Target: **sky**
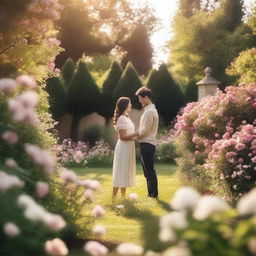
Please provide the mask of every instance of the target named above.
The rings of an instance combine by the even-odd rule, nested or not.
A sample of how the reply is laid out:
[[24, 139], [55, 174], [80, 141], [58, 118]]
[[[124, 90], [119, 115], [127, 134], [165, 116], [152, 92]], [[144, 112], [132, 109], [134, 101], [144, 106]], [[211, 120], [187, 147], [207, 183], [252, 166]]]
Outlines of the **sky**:
[[[167, 61], [168, 59], [168, 51], [165, 50], [165, 44], [171, 39], [172, 35], [171, 28], [171, 24], [172, 18], [177, 10], [177, 6], [178, 0], [129, 0], [135, 4], [139, 2], [144, 1], [148, 2], [154, 8], [156, 12], [156, 16], [159, 18], [161, 23], [162, 23], [161, 28], [152, 35], [151, 40], [152, 45], [154, 50], [154, 55], [153, 60], [155, 68], [156, 67], [160, 64]], [[256, 0], [244, 0], [246, 5], [250, 8], [251, 5], [256, 3]]]

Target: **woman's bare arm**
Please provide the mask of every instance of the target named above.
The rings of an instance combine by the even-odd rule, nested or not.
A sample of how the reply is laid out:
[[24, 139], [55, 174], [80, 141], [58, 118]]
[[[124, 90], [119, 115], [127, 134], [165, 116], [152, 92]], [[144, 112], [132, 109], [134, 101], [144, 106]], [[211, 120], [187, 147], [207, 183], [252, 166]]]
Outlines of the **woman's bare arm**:
[[135, 132], [130, 134], [129, 133], [128, 135], [126, 130], [122, 130], [122, 129], [118, 131], [118, 136], [121, 140], [125, 141], [127, 140], [131, 140], [132, 138], [137, 136], [138, 135], [138, 131]]

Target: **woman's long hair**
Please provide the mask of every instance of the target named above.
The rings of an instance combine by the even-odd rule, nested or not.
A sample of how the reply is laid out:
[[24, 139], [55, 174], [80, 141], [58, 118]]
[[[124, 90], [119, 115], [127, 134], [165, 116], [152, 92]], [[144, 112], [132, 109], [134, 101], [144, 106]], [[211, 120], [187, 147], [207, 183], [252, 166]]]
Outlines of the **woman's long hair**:
[[130, 102], [130, 99], [127, 97], [120, 97], [117, 101], [114, 113], [113, 122], [114, 125], [116, 125], [118, 119], [124, 112], [127, 108]]

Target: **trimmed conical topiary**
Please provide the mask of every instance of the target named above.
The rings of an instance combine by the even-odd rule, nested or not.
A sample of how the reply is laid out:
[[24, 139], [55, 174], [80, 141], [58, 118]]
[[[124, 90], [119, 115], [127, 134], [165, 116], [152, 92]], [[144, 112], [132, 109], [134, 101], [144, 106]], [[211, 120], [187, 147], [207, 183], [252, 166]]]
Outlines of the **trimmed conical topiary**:
[[76, 66], [72, 59], [70, 58], [68, 58], [64, 64], [61, 69], [61, 79], [62, 77], [63, 85], [66, 87], [64, 88], [68, 88], [70, 82], [74, 73]]
[[131, 62], [128, 62], [128, 63], [116, 87], [114, 91], [114, 97], [115, 101], [120, 97], [129, 97], [131, 100], [134, 109], [135, 108], [140, 109], [141, 107], [136, 95], [135, 94], [138, 89], [142, 86], [142, 83], [137, 72]]
[[154, 70], [150, 73], [147, 84], [147, 87], [151, 89], [153, 93], [153, 100], [160, 115], [164, 120], [166, 124], [170, 122], [175, 117], [179, 110], [184, 104], [184, 98], [182, 93], [180, 89], [176, 84], [169, 72], [165, 64], [162, 64], [159, 68], [159, 70]]
[[122, 73], [122, 69], [118, 62], [114, 61], [111, 66], [109, 70], [106, 78], [103, 83], [102, 89], [102, 93], [101, 104], [100, 103], [101, 108], [100, 113], [107, 119], [111, 118], [113, 116], [115, 105], [115, 100], [113, 96], [113, 92], [117, 84], [121, 77]]
[[73, 114], [73, 118], [71, 130], [71, 135], [72, 139], [77, 140], [77, 130], [79, 121], [82, 116], [89, 114], [93, 112], [97, 112], [100, 98], [100, 93], [98, 87], [87, 68], [84, 61], [80, 60], [70, 82], [68, 89], [68, 111]]
[[54, 119], [57, 120], [65, 113], [67, 106], [67, 94], [65, 89], [62, 83], [58, 77], [52, 77], [47, 80], [46, 91], [47, 91], [49, 95], [49, 99], [50, 111], [52, 114]]

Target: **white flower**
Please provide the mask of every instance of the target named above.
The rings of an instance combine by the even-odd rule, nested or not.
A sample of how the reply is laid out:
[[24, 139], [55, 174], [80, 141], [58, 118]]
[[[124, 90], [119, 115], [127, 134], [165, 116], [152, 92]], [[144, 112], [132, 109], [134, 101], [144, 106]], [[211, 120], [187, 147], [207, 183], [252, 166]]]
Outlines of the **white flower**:
[[10, 168], [14, 168], [18, 166], [17, 165], [16, 161], [12, 158], [7, 158], [5, 161], [5, 165]]
[[211, 214], [224, 211], [229, 209], [230, 208], [228, 204], [223, 200], [217, 197], [213, 196], [203, 196], [199, 201], [195, 209], [193, 214], [194, 218], [201, 221], [202, 220], [204, 220], [210, 216]]
[[11, 222], [7, 222], [9, 223], [5, 223], [3, 229], [4, 233], [9, 237], [14, 237], [20, 234], [20, 230], [18, 226]]
[[173, 211], [175, 212], [168, 213], [170, 214], [165, 215], [160, 218], [160, 226], [161, 228], [170, 227], [178, 229], [183, 229], [187, 227], [188, 225], [188, 223], [186, 217], [186, 212], [182, 211], [182, 212]]
[[132, 243], [130, 243], [126, 242], [128, 243], [123, 243], [119, 245], [116, 249], [116, 252], [121, 255], [126, 256], [132, 256], [141, 255], [143, 252], [143, 247], [140, 246]]
[[190, 256], [192, 255], [190, 251], [187, 247], [175, 246], [177, 247], [172, 247], [168, 249], [165, 252], [164, 250], [163, 256]]
[[89, 189], [86, 189], [84, 193], [85, 198], [92, 201], [94, 197], [94, 193], [93, 190]]
[[123, 209], [124, 207], [124, 205], [116, 205], [115, 207], [118, 209]]
[[105, 226], [101, 225], [97, 225], [92, 229], [94, 230], [92, 230], [95, 235], [104, 235], [106, 233], [106, 229]]
[[39, 205], [35, 203], [33, 204], [32, 204], [27, 208], [26, 208], [24, 212], [24, 216], [28, 219], [35, 222], [38, 221], [43, 220], [46, 213], [47, 213], [44, 209], [44, 208]]
[[46, 251], [48, 255], [57, 256], [64, 256], [68, 254], [68, 248], [67, 248], [65, 243], [60, 239], [59, 238], [55, 238], [55, 239], [47, 241], [46, 240], [45, 247], [45, 251]]
[[18, 176], [12, 175], [8, 175], [6, 172], [0, 171], [0, 190], [1, 192], [5, 192], [10, 189], [16, 186], [22, 188], [24, 186], [24, 182], [17, 177]]
[[66, 223], [62, 216], [61, 216], [57, 214], [47, 213], [43, 215], [43, 221], [45, 225], [49, 228], [54, 231], [59, 231], [65, 227], [66, 225]]
[[175, 193], [174, 197], [171, 202], [171, 207], [176, 210], [189, 209], [193, 209], [196, 205], [201, 196], [197, 191], [190, 187], [184, 187], [180, 189]]
[[91, 241], [87, 242], [84, 246], [84, 249], [85, 251], [93, 256], [103, 256], [107, 254], [108, 252], [108, 248], [101, 244], [95, 241]]
[[48, 173], [52, 173], [54, 170], [55, 166], [55, 162], [53, 158], [48, 151], [44, 150], [39, 147], [35, 145], [29, 144], [25, 144], [25, 150], [28, 155], [30, 155], [35, 163], [43, 167], [44, 171]]
[[161, 228], [159, 234], [159, 240], [163, 242], [174, 242], [176, 239], [177, 238], [175, 233], [174, 230], [169, 227], [163, 227], [165, 228]]
[[17, 76], [16, 80], [18, 84], [23, 85], [30, 87], [36, 87], [36, 85], [37, 85], [35, 80], [29, 76], [27, 75], [22, 75], [18, 77]]
[[35, 203], [33, 199], [30, 196], [26, 195], [20, 195], [18, 198], [17, 202], [19, 207], [24, 208], [28, 207], [33, 204]]
[[3, 133], [2, 138], [4, 140], [9, 144], [16, 144], [18, 142], [19, 138], [17, 134], [18, 133], [16, 133], [12, 131], [7, 131]]
[[132, 200], [136, 200], [138, 197], [139, 196], [135, 193], [130, 193], [128, 196], [129, 199]]
[[72, 182], [70, 183], [75, 183], [75, 185], [78, 181], [78, 178], [76, 174], [73, 171], [66, 169], [63, 168], [62, 170], [61, 177], [65, 183]]
[[1, 92], [6, 93], [10, 92], [15, 89], [17, 85], [15, 80], [10, 78], [4, 78], [0, 79], [0, 94]]
[[94, 216], [98, 218], [103, 216], [104, 214], [105, 216], [105, 210], [101, 207], [103, 206], [97, 205], [93, 208], [92, 212]]
[[39, 181], [36, 184], [36, 193], [39, 198], [43, 198], [44, 197], [48, 194], [49, 190], [49, 186], [48, 183]]
[[256, 188], [254, 188], [248, 193], [243, 196], [238, 202], [237, 207], [237, 211], [239, 215], [255, 214], [256, 212]]

